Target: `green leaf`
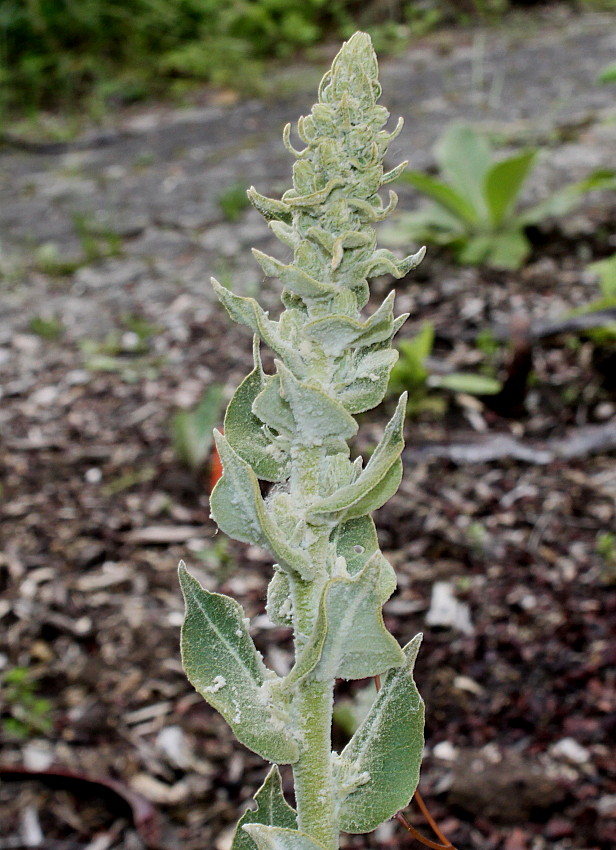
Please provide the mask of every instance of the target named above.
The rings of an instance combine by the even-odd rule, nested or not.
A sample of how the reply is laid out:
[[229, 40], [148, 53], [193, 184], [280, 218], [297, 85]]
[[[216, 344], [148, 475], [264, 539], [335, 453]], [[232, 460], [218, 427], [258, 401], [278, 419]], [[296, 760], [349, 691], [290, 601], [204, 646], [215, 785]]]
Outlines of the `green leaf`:
[[548, 217], [558, 217], [567, 213], [578, 204], [582, 195], [590, 191], [609, 190], [616, 188], [616, 171], [609, 169], [598, 169], [582, 180], [571, 184], [556, 192], [546, 199], [526, 210], [515, 221], [520, 226], [526, 226], [539, 223]]
[[423, 747], [424, 707], [413, 679], [413, 667], [422, 637], [418, 635], [404, 648], [405, 664], [400, 668], [390, 671], [382, 681], [382, 687], [366, 718], [340, 756], [341, 767], [364, 780], [340, 805], [341, 829], [350, 833], [362, 833], [370, 831], [408, 805], [417, 787]]
[[[358, 504], [363, 505], [372, 501], [370, 497], [373, 490], [378, 492], [377, 502], [383, 503], [380, 499], [380, 485], [387, 479], [390, 486], [397, 476], [398, 485], [401, 477], [401, 468], [395, 472], [393, 478], [388, 475], [394, 467], [404, 446], [403, 430], [406, 394], [402, 394], [395, 413], [386, 427], [383, 437], [377, 446], [365, 469], [361, 472], [356, 481], [340, 489], [330, 496], [315, 503], [310, 509], [313, 514], [325, 514], [345, 511], [346, 519], [361, 515], [355, 511], [351, 513], [349, 509]], [[377, 509], [373, 507], [368, 510]]]
[[486, 259], [489, 254], [493, 241], [493, 234], [468, 237], [460, 240], [455, 250], [456, 259], [460, 263], [468, 265], [481, 265]]
[[326, 624], [326, 635], [320, 659], [311, 674], [318, 680], [326, 680], [334, 678], [359, 679], [379, 675], [391, 668], [399, 666], [404, 662], [404, 656], [397, 642], [387, 630], [383, 622], [379, 589], [381, 567], [380, 552], [369, 559], [361, 573], [353, 577], [334, 577], [327, 583], [323, 595]]
[[289, 465], [288, 455], [264, 432], [263, 423], [253, 412], [253, 403], [265, 386], [266, 380], [260, 361], [258, 349], [258, 338], [254, 338], [256, 342], [255, 355], [255, 368], [238, 387], [227, 409], [224, 422], [224, 433], [229, 443], [239, 456], [250, 465], [258, 478], [272, 482], [280, 482], [288, 477]]
[[257, 477], [251, 468], [232, 448], [228, 442], [219, 432], [215, 431], [216, 443], [223, 467], [223, 474], [211, 494], [210, 505], [212, 516], [221, 530], [234, 539], [270, 549], [282, 565], [297, 572], [306, 579], [312, 577], [315, 569], [303, 551], [290, 546], [284, 534], [269, 516], [262, 498]]
[[469, 373], [456, 373], [458, 372], [445, 375], [435, 375], [430, 377], [428, 381], [429, 386], [440, 388], [471, 395], [494, 395], [500, 392], [502, 388], [502, 384], [496, 379], [486, 376]]
[[265, 312], [254, 299], [236, 295], [219, 283], [216, 279], [212, 278], [211, 282], [217, 296], [233, 320], [248, 327], [264, 341], [291, 369], [301, 376], [304, 369], [303, 361], [294, 349], [284, 343], [278, 332], [277, 323], [269, 320]]
[[248, 824], [244, 828], [256, 845], [259, 850], [324, 850], [323, 846], [302, 832], [294, 830], [256, 824]]
[[286, 288], [302, 298], [320, 298], [331, 296], [336, 292], [333, 285], [320, 282], [303, 271], [294, 264], [286, 265], [272, 257], [265, 254], [253, 248], [252, 253], [267, 276], [278, 278]]
[[361, 270], [361, 277], [370, 278], [386, 274], [390, 274], [397, 279], [404, 277], [410, 271], [418, 266], [425, 255], [425, 247], [421, 247], [416, 253], [400, 259], [390, 251], [386, 249], [381, 249], [375, 250], [371, 257], [365, 264]]
[[[479, 219], [478, 212], [465, 197], [445, 183], [435, 179], [421, 172], [409, 171], [403, 175], [402, 180], [410, 184], [424, 195], [430, 198], [452, 215], [467, 224], [475, 224]], [[411, 214], [400, 217], [400, 226], [408, 220]], [[417, 232], [421, 232], [421, 228], [416, 226]]]
[[262, 391], [254, 400], [252, 409], [254, 414], [263, 422], [276, 431], [289, 437], [293, 436], [295, 429], [295, 421], [289, 405], [281, 396], [281, 380], [279, 374], [268, 378]]
[[389, 469], [383, 478], [381, 479], [351, 506], [344, 511], [344, 519], [349, 519], [363, 516], [377, 510], [388, 501], [397, 491], [400, 485], [403, 473], [403, 464], [399, 457]]
[[250, 187], [247, 193], [248, 198], [255, 208], [268, 222], [279, 220], [291, 225], [292, 219], [292, 210], [282, 201], [269, 198], [258, 193], [254, 187]]
[[291, 189], [284, 193], [283, 198], [284, 202], [290, 206], [297, 207], [312, 207], [320, 205], [324, 203], [333, 190], [342, 185], [344, 181], [340, 178], [331, 178], [324, 188], [314, 192], [300, 195], [293, 189]]
[[268, 584], [266, 610], [271, 621], [276, 625], [283, 627], [292, 627], [291, 593], [289, 577], [285, 572], [277, 568], [275, 568], [273, 577]]
[[443, 135], [435, 146], [435, 154], [443, 174], [452, 187], [475, 211], [475, 221], [487, 219], [487, 209], [483, 192], [484, 178], [491, 164], [491, 150], [486, 137], [469, 126], [453, 124]]
[[305, 326], [305, 332], [319, 343], [327, 355], [334, 356], [339, 356], [348, 348], [355, 344], [366, 346], [384, 341], [392, 336], [394, 323], [393, 312], [393, 305], [395, 294], [393, 290], [381, 305], [365, 323], [344, 315], [334, 315], [312, 321]]
[[299, 756], [298, 747], [289, 727], [283, 706], [275, 706], [271, 698], [271, 685], [276, 676], [266, 668], [248, 632], [241, 606], [231, 598], [205, 590], [181, 563], [179, 569], [179, 577], [186, 604], [186, 614], [182, 630], [182, 658], [187, 677], [195, 688], [228, 722], [239, 741], [269, 761], [280, 763], [293, 763]]
[[260, 789], [256, 793], [254, 799], [257, 804], [256, 810], [249, 809], [243, 814], [238, 823], [235, 832], [231, 850], [256, 850], [257, 846], [253, 840], [243, 828], [246, 824], [259, 824], [279, 827], [296, 830], [297, 826], [297, 815], [295, 811], [286, 801], [283, 795], [280, 774], [277, 766], [273, 765]]
[[193, 470], [197, 471], [207, 459], [210, 453], [213, 440], [213, 429], [217, 423], [221, 412], [222, 400], [222, 385], [214, 384], [208, 388], [203, 397], [195, 409], [188, 411], [180, 411], [173, 416], [172, 425], [174, 448], [179, 459]]
[[609, 64], [598, 74], [597, 81], [602, 84], [615, 83], [616, 81], [616, 62]]
[[521, 267], [531, 251], [531, 246], [523, 231], [515, 229], [506, 232], [497, 234], [491, 239], [489, 249], [485, 260], [486, 264], [493, 268], [514, 270]]
[[523, 232], [516, 224], [515, 228], [505, 232], [483, 235], [471, 238], [461, 244], [457, 254], [457, 258], [459, 262], [470, 265], [476, 265], [485, 264], [493, 268], [516, 269], [520, 267], [530, 252], [531, 246]]
[[382, 241], [391, 246], [405, 246], [410, 242], [428, 242], [432, 244], [449, 245], [466, 234], [472, 225], [451, 213], [444, 208], [433, 204], [428, 204], [414, 213], [400, 213], [391, 225], [383, 229], [380, 234]]
[[599, 276], [600, 287], [603, 298], [609, 300], [616, 299], [616, 253], [605, 259], [589, 264], [586, 268]]
[[342, 440], [348, 439], [357, 433], [358, 427], [356, 422], [343, 406], [329, 396], [321, 389], [297, 380], [289, 370], [280, 361], [275, 362], [280, 375], [282, 395], [290, 407], [295, 423], [295, 436], [306, 446], [320, 445], [325, 439], [332, 437]]
[[384, 397], [387, 390], [390, 373], [398, 357], [398, 352], [388, 347], [379, 346], [371, 350], [360, 350], [355, 357], [355, 376], [353, 380], [337, 393], [337, 398], [350, 413], [357, 414], [376, 406]]
[[515, 155], [493, 165], [486, 174], [485, 180], [484, 191], [492, 221], [496, 227], [500, 225], [515, 204], [525, 180], [535, 164], [538, 152], [531, 149]]
[[229, 536], [239, 541], [265, 547], [267, 545], [263, 525], [265, 510], [257, 478], [249, 465], [237, 455], [228, 442], [219, 432], [215, 432], [216, 444], [223, 467], [223, 474], [217, 483], [210, 497], [210, 507], [212, 516], [220, 529]]
[[381, 605], [385, 602], [395, 590], [397, 582], [395, 572], [391, 565], [379, 550], [375, 524], [370, 516], [362, 516], [347, 521], [336, 529], [335, 538], [337, 555], [345, 558], [349, 574], [354, 577], [365, 567], [366, 563], [378, 553], [381, 559], [380, 563], [379, 590]]

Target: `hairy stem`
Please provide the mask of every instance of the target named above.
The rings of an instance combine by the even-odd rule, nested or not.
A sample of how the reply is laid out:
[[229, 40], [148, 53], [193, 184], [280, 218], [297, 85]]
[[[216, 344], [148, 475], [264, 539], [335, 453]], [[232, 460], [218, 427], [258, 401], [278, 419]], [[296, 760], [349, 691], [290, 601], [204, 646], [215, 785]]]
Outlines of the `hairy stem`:
[[336, 850], [338, 846], [339, 827], [336, 815], [336, 804], [331, 755], [331, 726], [333, 702], [333, 681], [321, 682], [310, 678], [298, 686], [297, 709], [299, 725], [303, 741], [303, 751], [301, 757], [293, 766], [299, 829], [321, 844], [327, 850]]

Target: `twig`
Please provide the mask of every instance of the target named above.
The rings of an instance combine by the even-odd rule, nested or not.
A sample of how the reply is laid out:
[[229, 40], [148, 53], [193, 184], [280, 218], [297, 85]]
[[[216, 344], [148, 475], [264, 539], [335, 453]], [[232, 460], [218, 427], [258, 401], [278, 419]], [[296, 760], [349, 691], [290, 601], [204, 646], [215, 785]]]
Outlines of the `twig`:
[[456, 850], [451, 843], [443, 844], [432, 841], [421, 834], [408, 820], [404, 814], [400, 811], [395, 815], [395, 819], [412, 835], [414, 839], [428, 847], [433, 848], [433, 850]]
[[429, 811], [418, 789], [415, 790], [414, 798], [426, 820], [435, 834], [443, 844], [444, 846], [453, 848], [452, 844], [442, 832]]

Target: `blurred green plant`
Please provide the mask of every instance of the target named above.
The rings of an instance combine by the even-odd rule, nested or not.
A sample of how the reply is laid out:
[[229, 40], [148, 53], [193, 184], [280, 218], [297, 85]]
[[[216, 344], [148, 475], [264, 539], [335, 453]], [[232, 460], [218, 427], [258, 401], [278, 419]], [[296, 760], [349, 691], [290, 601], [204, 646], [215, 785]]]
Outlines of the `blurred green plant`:
[[122, 251], [122, 239], [117, 233], [109, 228], [96, 223], [85, 213], [74, 213], [72, 217], [73, 225], [80, 241], [84, 256], [84, 265], [109, 257], [119, 256]]
[[346, 697], [336, 701], [333, 712], [333, 720], [336, 725], [348, 738], [352, 736], [367, 716], [371, 707], [375, 700], [377, 692], [374, 683], [370, 682], [355, 692], [352, 697]]
[[179, 460], [194, 472], [198, 472], [203, 466], [210, 454], [213, 438], [213, 429], [219, 422], [221, 418], [223, 395], [223, 387], [218, 384], [213, 384], [205, 392], [201, 400], [195, 408], [189, 411], [183, 410], [176, 413], [173, 418], [171, 426], [175, 453]]
[[118, 372], [125, 383], [134, 383], [142, 377], [155, 378], [163, 359], [152, 355], [151, 349], [151, 341], [162, 329], [138, 314], [131, 313], [121, 316], [121, 327], [113, 329], [101, 340], [86, 338], [79, 340], [79, 346], [84, 357], [84, 366], [89, 370], [95, 372]]
[[107, 227], [102, 227], [93, 221], [88, 215], [81, 213], [75, 213], [71, 216], [74, 229], [81, 247], [81, 255], [71, 255], [61, 254], [57, 244], [51, 241], [40, 244], [34, 252], [34, 259], [36, 268], [43, 273], [53, 277], [62, 277], [71, 275], [80, 268], [103, 259], [120, 256], [122, 252], [122, 239], [117, 233]]
[[230, 222], [234, 222], [238, 220], [242, 212], [250, 206], [250, 202], [247, 193], [247, 185], [243, 182], [239, 181], [231, 184], [219, 195], [217, 201], [225, 220]]
[[603, 84], [614, 83], [616, 82], [616, 62], [607, 65], [599, 74], [597, 80], [598, 82]]
[[358, 24], [370, 31], [379, 50], [395, 50], [413, 36], [418, 38], [442, 23], [468, 24], [475, 18], [493, 19], [506, 11], [516, 0], [471, 0], [464, 9], [449, 0], [390, 0], [386, 3], [362, 3], [352, 0], [139, 0], [0, 0], [0, 111], [32, 116], [35, 111], [62, 108], [69, 113], [82, 114], [84, 103], [90, 116], [98, 119], [110, 108], [167, 93], [183, 96], [195, 82], [205, 81], [254, 93], [264, 88], [264, 59], [288, 57], [327, 39], [350, 35]]
[[427, 361], [432, 352], [434, 343], [434, 325], [430, 322], [425, 322], [416, 336], [411, 339], [402, 339], [398, 343], [399, 358], [392, 370], [388, 390], [395, 394], [408, 391], [408, 412], [417, 412], [424, 408], [428, 391], [433, 388], [475, 395], [496, 395], [502, 388], [501, 383], [493, 377], [474, 373], [454, 372], [446, 374], [431, 374]]
[[235, 558], [230, 548], [228, 538], [219, 535], [209, 541], [207, 546], [202, 549], [195, 551], [194, 554], [202, 563], [203, 567], [215, 580], [217, 586], [222, 584], [237, 570], [238, 566]]
[[609, 532], [605, 532], [597, 535], [595, 547], [598, 554], [603, 562], [603, 568], [601, 572], [602, 580], [609, 584], [616, 583], [616, 534]]
[[570, 312], [569, 316], [577, 316], [605, 311], [605, 324], [584, 331], [584, 335], [589, 337], [596, 345], [612, 344], [616, 338], [616, 319], [613, 314], [616, 303], [616, 253], [607, 258], [590, 264], [585, 268], [598, 277], [600, 296], [589, 303]]
[[616, 253], [615, 253], [607, 258], [593, 263], [586, 267], [588, 270], [598, 275], [601, 297], [589, 307], [594, 310], [608, 308], [616, 306]]
[[616, 187], [616, 172], [607, 169], [595, 171], [583, 180], [568, 185], [542, 201], [521, 211], [518, 210], [521, 192], [536, 163], [539, 151], [530, 148], [497, 161], [487, 137], [469, 126], [454, 124], [447, 129], [434, 147], [441, 180], [418, 171], [406, 171], [399, 179], [411, 185], [434, 202], [416, 212], [399, 214], [396, 222], [382, 232], [383, 241], [391, 245], [400, 245], [415, 241], [444, 245], [452, 248], [459, 263], [475, 265], [484, 264], [494, 268], [518, 269], [530, 254], [531, 246], [525, 231], [549, 217], [564, 215], [578, 203], [582, 195], [593, 190]]
[[616, 566], [616, 534], [608, 532], [597, 535], [596, 549], [598, 553], [608, 565]]
[[3, 712], [2, 727], [5, 733], [12, 737], [23, 739], [37, 733], [48, 734], [53, 726], [51, 715], [52, 703], [38, 694], [37, 685], [28, 669], [21, 666], [16, 666], [6, 671], [2, 676], [2, 692], [4, 705]]
[[35, 316], [29, 322], [30, 331], [43, 339], [52, 341], [57, 340], [61, 337], [64, 330], [64, 326], [60, 320], [53, 316], [49, 317]]
[[211, 81], [217, 84], [239, 83], [248, 86], [255, 81], [255, 71], [263, 57], [291, 55], [295, 49], [313, 44], [328, 34], [350, 26], [349, 0], [240, 0], [230, 3], [225, 0], [81, 0], [77, 3], [67, 0], [2, 0], [0, 7], [0, 106], [21, 112], [53, 106], [75, 107], [80, 97], [96, 91], [96, 97], [116, 104], [138, 101], [186, 78]]

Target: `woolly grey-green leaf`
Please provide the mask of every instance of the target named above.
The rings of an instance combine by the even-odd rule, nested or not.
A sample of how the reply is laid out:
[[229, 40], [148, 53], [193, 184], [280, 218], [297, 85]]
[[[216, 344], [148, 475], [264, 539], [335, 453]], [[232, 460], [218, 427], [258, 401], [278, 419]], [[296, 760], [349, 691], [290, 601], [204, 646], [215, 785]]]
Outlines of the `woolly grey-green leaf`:
[[275, 434], [267, 433], [262, 420], [255, 416], [252, 409], [254, 401], [266, 385], [266, 379], [260, 362], [257, 343], [255, 351], [255, 368], [238, 387], [227, 409], [224, 421], [224, 431], [226, 439], [238, 455], [251, 466], [257, 477], [270, 482], [277, 482], [285, 480], [289, 473], [288, 447]]
[[368, 516], [362, 516], [351, 520], [338, 527], [335, 537], [337, 555], [345, 559], [349, 574], [353, 576], [360, 572], [368, 561], [378, 552], [380, 556], [380, 573], [378, 581], [380, 600], [382, 604], [389, 598], [396, 588], [396, 577], [392, 566], [379, 551], [376, 530], [373, 520]]
[[418, 634], [404, 649], [405, 662], [403, 666], [389, 672], [382, 680], [382, 686], [367, 716], [341, 754], [340, 761], [345, 773], [363, 777], [363, 781], [340, 805], [340, 828], [349, 833], [362, 833], [370, 831], [408, 805], [417, 787], [423, 748], [424, 706], [413, 679], [413, 668], [422, 637]]
[[340, 315], [335, 315], [314, 320], [306, 325], [306, 333], [320, 344], [326, 354], [339, 357], [348, 348], [353, 345], [364, 347], [383, 341], [392, 337], [394, 330], [393, 303], [395, 294], [393, 290], [381, 305], [369, 319], [363, 322], [352, 317]]
[[301, 359], [294, 350], [284, 344], [279, 335], [276, 322], [269, 320], [266, 314], [254, 299], [236, 295], [212, 278], [212, 285], [219, 299], [231, 317], [235, 321], [248, 327], [256, 334], [289, 365], [290, 363], [301, 375], [303, 372], [303, 364]]
[[276, 625], [283, 627], [292, 627], [292, 613], [291, 592], [288, 574], [276, 567], [272, 578], [268, 584], [266, 610], [271, 621]]
[[254, 842], [259, 850], [324, 850], [323, 846], [305, 833], [287, 828], [273, 827], [257, 824], [248, 824], [243, 827]]
[[[341, 575], [330, 580], [324, 590], [323, 597], [326, 625], [326, 634], [320, 660], [312, 674], [318, 679], [359, 679], [381, 674], [392, 667], [400, 666], [404, 661], [404, 656], [397, 642], [383, 625], [379, 584], [381, 568], [380, 553], [375, 553], [360, 573], [352, 577]], [[340, 567], [346, 571], [346, 564]]]
[[358, 427], [352, 416], [335, 400], [330, 398], [322, 389], [297, 380], [289, 370], [278, 361], [276, 365], [280, 375], [281, 385], [280, 390], [283, 397], [289, 406], [295, 422], [295, 431], [304, 446], [321, 445], [328, 437], [336, 437], [343, 441], [352, 437], [357, 433]]
[[186, 605], [186, 615], [182, 631], [182, 658], [185, 671], [192, 685], [228, 722], [239, 741], [266, 759], [278, 763], [291, 763], [297, 760], [300, 751], [291, 729], [285, 706], [276, 703], [272, 696], [272, 682], [278, 677], [266, 668], [248, 632], [241, 606], [231, 598], [205, 590], [181, 563], [179, 571], [180, 582]]
[[[404, 446], [403, 432], [404, 414], [406, 403], [406, 393], [400, 398], [396, 411], [387, 426], [383, 437], [376, 448], [366, 467], [355, 481], [328, 497], [315, 503], [311, 508], [312, 513], [320, 514], [335, 513], [345, 511], [345, 518], [362, 514], [352, 513], [349, 509], [358, 504], [364, 504], [364, 500], [375, 494], [373, 498], [368, 500], [368, 505], [375, 501], [375, 506], [363, 510], [363, 514], [380, 507], [382, 495], [379, 488], [386, 482], [385, 492], [389, 494], [385, 497], [384, 501], [392, 495], [390, 488], [398, 478], [398, 486], [401, 473], [398, 473], [396, 463]], [[391, 475], [392, 467], [397, 470]]]
[[281, 388], [281, 380], [279, 375], [275, 375], [268, 378], [263, 389], [255, 399], [252, 408], [253, 412], [264, 424], [282, 434], [292, 436], [295, 430], [295, 421], [290, 407], [287, 401], [283, 398]]
[[290, 546], [288, 540], [276, 523], [272, 521], [261, 496], [258, 480], [252, 469], [231, 447], [227, 440], [219, 432], [215, 431], [216, 444], [223, 467], [223, 474], [211, 494], [210, 505], [212, 515], [220, 529], [234, 539], [262, 546], [269, 549], [284, 565], [305, 577], [310, 577], [314, 571], [305, 552]]
[[352, 364], [354, 375], [353, 379], [337, 392], [337, 398], [350, 413], [357, 414], [370, 409], [382, 401], [386, 393], [389, 381], [390, 373], [398, 358], [398, 352], [382, 345], [378, 345], [368, 349], [360, 350], [353, 359]]
[[235, 831], [231, 850], [257, 850], [257, 846], [253, 840], [243, 828], [246, 824], [259, 824], [297, 830], [297, 816], [295, 811], [286, 801], [283, 795], [280, 774], [275, 764], [269, 772], [262, 786], [256, 793], [254, 799], [257, 804], [257, 809], [248, 809], [239, 820]]

